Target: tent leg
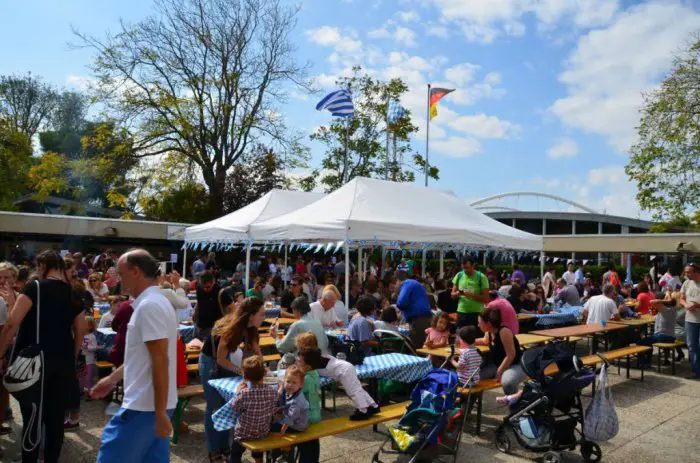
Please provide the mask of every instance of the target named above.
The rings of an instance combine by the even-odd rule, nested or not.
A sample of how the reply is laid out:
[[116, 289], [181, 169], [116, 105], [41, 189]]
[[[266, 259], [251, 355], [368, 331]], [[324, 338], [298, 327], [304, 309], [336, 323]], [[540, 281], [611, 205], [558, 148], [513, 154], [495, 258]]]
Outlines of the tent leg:
[[427, 257], [427, 251], [424, 249], [422, 252], [421, 272], [421, 278], [425, 278], [426, 273]]
[[439, 277], [440, 279], [444, 278], [444, 251], [440, 251], [439, 256]]
[[349, 302], [350, 280], [350, 260], [349, 245], [345, 244], [345, 301], [345, 306], [349, 311]]
[[381, 278], [383, 279], [385, 275], [386, 271], [386, 260], [387, 256], [386, 249], [384, 246], [382, 246], [381, 259], [380, 267], [381, 271]]
[[363, 253], [362, 248], [358, 247], [358, 260], [357, 269], [359, 276], [360, 282], [361, 282], [363, 278], [362, 269], [362, 255]]
[[187, 277], [186, 271], [187, 267], [187, 248], [185, 247], [183, 251], [183, 264], [182, 277], [186, 279]]
[[246, 292], [250, 287], [250, 271], [251, 253], [251, 249], [252, 245], [247, 247], [246, 252], [246, 267], [245, 282], [246, 288], [245, 286]]
[[544, 276], [545, 258], [545, 252], [543, 251], [541, 251], [540, 256], [540, 281], [542, 281]]
[[288, 246], [285, 242], [284, 247], [284, 271], [287, 276], [287, 280], [284, 281], [283, 284], [286, 290], [286, 288], [288, 283], [287, 281], [290, 277], [291, 276], [287, 273], [288, 263]]

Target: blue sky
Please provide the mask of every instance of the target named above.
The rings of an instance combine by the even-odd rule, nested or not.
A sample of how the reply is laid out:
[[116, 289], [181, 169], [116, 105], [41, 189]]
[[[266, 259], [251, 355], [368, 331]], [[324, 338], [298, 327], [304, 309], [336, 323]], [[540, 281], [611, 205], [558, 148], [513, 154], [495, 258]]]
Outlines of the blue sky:
[[[682, 46], [700, 23], [700, 10], [694, 2], [661, 0], [646, 2], [615, 0], [302, 0], [294, 38], [300, 60], [309, 60], [318, 86], [331, 91], [336, 76], [348, 74], [353, 64], [360, 64], [378, 78], [402, 77], [412, 90], [402, 100], [421, 129], [412, 147], [424, 153], [426, 83], [458, 89], [440, 102], [438, 117], [431, 123], [431, 161], [441, 169], [441, 180], [431, 185], [450, 190], [471, 200], [507, 191], [538, 191], [558, 194], [602, 212], [635, 217], [639, 215], [634, 186], [628, 183], [623, 168], [627, 161], [626, 150], [633, 141], [642, 91], [652, 90], [669, 70], [672, 52]], [[0, 11], [0, 74], [32, 72], [59, 86], [81, 88], [89, 78], [92, 56], [89, 50], [71, 50], [66, 43], [72, 40], [71, 25], [87, 33], [102, 35], [107, 29], [116, 30], [120, 18], [134, 22], [151, 13], [149, 1], [26, 0], [22, 2], [3, 2]], [[314, 111], [316, 97], [295, 96], [282, 110], [289, 125], [307, 132], [329, 121], [329, 114]], [[499, 204], [511, 207], [567, 210], [565, 205], [521, 197]], [[317, 146], [313, 148], [315, 166], [322, 155]]]

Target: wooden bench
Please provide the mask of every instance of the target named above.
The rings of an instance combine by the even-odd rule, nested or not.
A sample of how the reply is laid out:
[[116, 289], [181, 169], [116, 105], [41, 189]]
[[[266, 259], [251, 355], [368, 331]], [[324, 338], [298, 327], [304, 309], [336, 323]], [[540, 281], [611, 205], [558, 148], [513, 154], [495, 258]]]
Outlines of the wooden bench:
[[268, 355], [264, 355], [263, 358], [263, 362], [266, 363], [274, 361], [279, 361], [281, 360], [281, 356], [278, 354], [272, 354]]
[[108, 361], [96, 361], [96, 366], [98, 370], [107, 370], [107, 369], [111, 370], [116, 366], [112, 363]]
[[352, 430], [359, 429], [398, 419], [404, 415], [409, 402], [396, 403], [382, 407], [380, 413], [374, 415], [367, 420], [361, 421], [352, 421], [346, 416], [323, 420], [308, 427], [306, 431], [299, 433], [271, 434], [260, 440], [242, 442], [243, 446], [251, 451], [266, 453], [278, 449], [292, 446], [330, 436], [344, 433]]
[[199, 374], [199, 364], [197, 363], [189, 363], [191, 364], [186, 364], [186, 369], [189, 375], [191, 373]]
[[685, 346], [685, 342], [678, 340], [672, 343], [655, 343], [652, 345], [658, 349], [658, 372], [661, 372], [661, 361], [663, 355], [667, 360], [670, 352], [671, 359], [672, 375], [676, 376], [675, 375], [675, 369], [676, 361], [675, 356], [673, 352], [676, 348]]
[[[630, 378], [630, 357], [635, 355], [638, 356], [642, 353], [649, 352], [652, 347], [644, 346], [635, 346], [637, 345], [620, 348], [599, 354], [609, 361], [627, 358], [626, 377]], [[597, 355], [590, 355], [580, 358], [584, 366], [596, 366], [604, 361]], [[556, 364], [551, 364], [545, 370], [545, 375], [551, 376], [559, 372]], [[641, 373], [641, 382], [644, 378], [644, 367], [643, 362], [639, 362], [639, 365]], [[620, 374], [620, 364], [618, 361], [618, 374]]]
[[495, 379], [483, 379], [476, 385], [469, 388], [458, 388], [457, 393], [464, 399], [468, 400], [467, 407], [467, 414], [465, 418], [466, 420], [469, 416], [472, 408], [476, 404], [476, 427], [475, 434], [479, 436], [480, 432], [482, 415], [483, 393], [485, 391], [496, 389], [501, 387], [501, 383]]
[[172, 418], [173, 432], [172, 443], [177, 444], [180, 434], [182, 417], [184, 410], [187, 406], [192, 398], [197, 397], [201, 397], [204, 395], [203, 384], [196, 384], [194, 385], [189, 385], [178, 389], [178, 401]]

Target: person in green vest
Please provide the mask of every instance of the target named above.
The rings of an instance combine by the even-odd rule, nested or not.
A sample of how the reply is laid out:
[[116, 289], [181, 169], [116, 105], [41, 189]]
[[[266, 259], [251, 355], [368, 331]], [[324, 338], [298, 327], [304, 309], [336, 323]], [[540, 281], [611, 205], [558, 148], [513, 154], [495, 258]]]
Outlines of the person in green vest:
[[415, 270], [415, 262], [412, 258], [408, 257], [410, 258], [406, 261], [407, 271], [407, 273], [410, 277], [411, 276], [414, 274]]
[[468, 255], [462, 259], [463, 270], [457, 273], [453, 279], [453, 285], [451, 296], [459, 301], [457, 311], [458, 315], [457, 326], [458, 329], [464, 326], [474, 326], [478, 328], [478, 318], [483, 309], [485, 303], [489, 303], [489, 284], [486, 275], [476, 269], [475, 257]]
[[256, 297], [261, 299], [265, 299], [262, 291], [266, 283], [264, 279], [260, 277], [255, 279], [254, 287], [246, 290], [246, 297]]

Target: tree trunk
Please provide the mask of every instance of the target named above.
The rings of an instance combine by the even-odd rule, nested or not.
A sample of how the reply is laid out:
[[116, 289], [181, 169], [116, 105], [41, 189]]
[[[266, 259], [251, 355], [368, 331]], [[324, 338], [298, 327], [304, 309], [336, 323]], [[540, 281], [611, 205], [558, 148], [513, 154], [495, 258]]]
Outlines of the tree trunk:
[[226, 177], [226, 171], [222, 168], [218, 168], [215, 173], [213, 182], [210, 186], [209, 206], [210, 220], [212, 220], [222, 216], [224, 211], [224, 200]]

